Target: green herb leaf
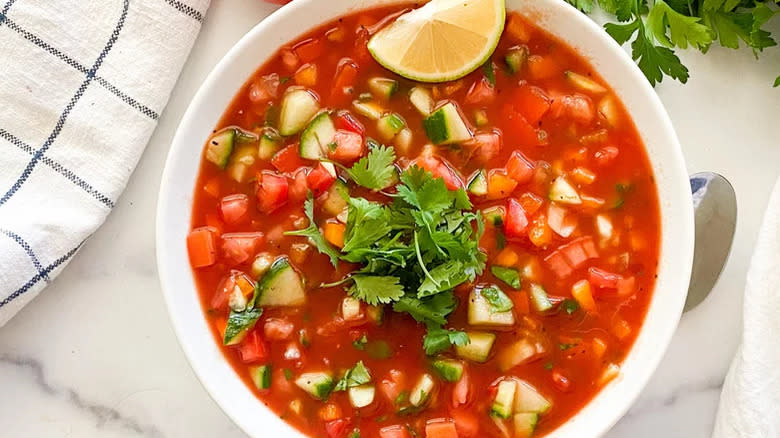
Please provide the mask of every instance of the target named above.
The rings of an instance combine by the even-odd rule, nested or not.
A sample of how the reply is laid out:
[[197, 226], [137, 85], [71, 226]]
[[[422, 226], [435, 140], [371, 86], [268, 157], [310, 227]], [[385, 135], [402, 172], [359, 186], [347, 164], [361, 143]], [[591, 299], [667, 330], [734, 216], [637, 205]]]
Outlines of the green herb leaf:
[[[647, 26], [657, 40], [667, 47], [672, 47], [687, 48], [689, 44], [698, 49], [702, 50], [708, 47], [712, 41], [712, 35], [710, 29], [706, 26], [700, 23], [701, 19], [697, 17], [692, 17], [686, 16], [674, 10], [666, 3], [662, 0], [654, 0], [654, 3], [647, 17]], [[666, 36], [669, 29], [670, 38]]]
[[594, 5], [593, 0], [566, 0], [566, 2], [570, 4], [579, 10], [585, 13], [590, 13], [593, 9]]
[[[496, 81], [493, 63], [491, 59], [487, 59], [489, 60], [483, 65], [483, 72], [485, 77], [488, 81], [491, 87], [495, 87]], [[591, 1], [589, 0], [583, 0], [586, 1]]]
[[357, 184], [364, 187], [375, 190], [381, 190], [386, 188], [392, 184], [394, 180], [396, 170], [394, 166], [394, 162], [396, 157], [393, 147], [378, 146], [370, 150], [367, 156], [362, 158], [350, 168], [347, 172], [353, 181]]
[[403, 287], [399, 284], [400, 278], [391, 276], [381, 276], [353, 275], [354, 286], [348, 291], [351, 295], [371, 305], [388, 304], [401, 298], [404, 294]]
[[226, 345], [230, 344], [238, 336], [249, 331], [256, 323], [259, 318], [262, 314], [263, 310], [262, 308], [255, 308], [251, 309], [248, 309], [241, 312], [231, 311], [229, 315], [222, 344]]
[[293, 374], [291, 370], [287, 368], [284, 368], [283, 370], [283, 374], [286, 380], [288, 381], [292, 379], [293, 378]]
[[447, 330], [435, 325], [430, 325], [423, 340], [423, 347], [427, 355], [434, 355], [447, 350], [453, 345], [463, 346], [469, 344], [469, 338], [465, 332], [452, 329]]
[[314, 220], [314, 206], [313, 195], [309, 191], [307, 199], [304, 203], [304, 210], [305, 214], [309, 220], [309, 226], [303, 230], [285, 232], [284, 234], [290, 236], [303, 236], [308, 238], [315, 245], [319, 252], [325, 254], [330, 258], [331, 262], [334, 267], [338, 266], [339, 253], [337, 249], [330, 245], [321, 233]]
[[456, 308], [456, 301], [451, 291], [447, 291], [422, 299], [406, 295], [404, 296], [393, 305], [393, 310], [402, 313], [409, 313], [413, 318], [419, 322], [433, 323], [443, 325], [447, 322], [446, 317]]
[[565, 299], [561, 304], [561, 308], [565, 311], [570, 315], [577, 311], [580, 307], [578, 302], [575, 300], [569, 299]]
[[359, 361], [352, 369], [348, 370], [340, 380], [336, 384], [333, 391], [344, 391], [351, 387], [359, 386], [371, 382], [371, 376], [369, 372], [365, 367], [362, 361]]
[[521, 281], [519, 273], [516, 269], [499, 266], [492, 266], [491, 271], [495, 277], [504, 282], [517, 291], [521, 286]]
[[513, 302], [502, 290], [495, 286], [491, 286], [480, 289], [480, 293], [490, 305], [490, 312], [493, 313], [505, 312], [511, 310], [513, 307]]
[[365, 350], [365, 345], [368, 341], [368, 340], [365, 334], [359, 339], [354, 341], [353, 342], [352, 344], [355, 349], [362, 351]]

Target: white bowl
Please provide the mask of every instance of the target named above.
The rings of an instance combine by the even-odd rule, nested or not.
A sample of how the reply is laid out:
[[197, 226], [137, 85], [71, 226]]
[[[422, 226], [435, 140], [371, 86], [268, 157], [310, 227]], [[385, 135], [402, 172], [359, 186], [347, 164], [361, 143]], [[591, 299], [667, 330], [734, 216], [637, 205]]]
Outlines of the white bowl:
[[[200, 164], [202, 146], [237, 92], [263, 61], [284, 44], [296, 38], [304, 31], [353, 11], [379, 5], [397, 3], [397, 0], [297, 0], [285, 6], [257, 25], [232, 48], [203, 83], [182, 120], [169, 153], [162, 180], [157, 216], [157, 259], [161, 284], [177, 336], [195, 372], [209, 393], [228, 415], [250, 436], [289, 438], [302, 436], [263, 405], [238, 377], [215, 343], [203, 314], [187, 255], [186, 238], [190, 225], [194, 187]], [[507, 7], [531, 18], [583, 55], [613, 88], [633, 118], [648, 152], [657, 184], [661, 205], [662, 239], [657, 281], [652, 301], [640, 333], [622, 367], [622, 373], [578, 413], [548, 436], [558, 438], [571, 437], [584, 438], [600, 436], [612, 427], [631, 405], [658, 365], [676, 328], [685, 300], [692, 263], [694, 228], [690, 188], [681, 149], [667, 114], [657, 96], [633, 61], [603, 30], [582, 14], [560, 0], [507, 0]]]

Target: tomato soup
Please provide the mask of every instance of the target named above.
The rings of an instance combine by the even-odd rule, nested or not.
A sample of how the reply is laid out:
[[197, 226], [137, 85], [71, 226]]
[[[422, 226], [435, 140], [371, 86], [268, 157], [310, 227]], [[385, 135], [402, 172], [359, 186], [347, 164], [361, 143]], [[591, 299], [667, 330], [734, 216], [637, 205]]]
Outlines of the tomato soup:
[[307, 436], [335, 438], [467, 437], [525, 437], [546, 435], [575, 414], [617, 374], [641, 327], [653, 291], [659, 254], [660, 222], [656, 185], [648, 158], [631, 119], [610, 88], [576, 52], [520, 16], [509, 13], [499, 45], [486, 65], [459, 80], [430, 85], [407, 80], [379, 66], [365, 47], [370, 35], [405, 9], [399, 6], [359, 12], [325, 24], [282, 47], [244, 85], [205, 144], [187, 245], [206, 318], [228, 361], [265, 406]]

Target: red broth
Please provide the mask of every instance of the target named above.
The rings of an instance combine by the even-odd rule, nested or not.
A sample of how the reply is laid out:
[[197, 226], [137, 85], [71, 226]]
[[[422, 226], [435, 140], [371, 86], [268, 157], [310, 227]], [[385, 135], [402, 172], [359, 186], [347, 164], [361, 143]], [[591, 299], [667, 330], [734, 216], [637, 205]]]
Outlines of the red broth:
[[[493, 57], [495, 85], [491, 87], [482, 68], [451, 84], [415, 84], [377, 65], [365, 48], [370, 26], [402, 8], [392, 7], [359, 12], [320, 26], [280, 49], [245, 83], [216, 128], [235, 127], [258, 133], [275, 112], [287, 87], [304, 86], [318, 94], [321, 107], [346, 112], [364, 129], [362, 156], [368, 136], [395, 146], [400, 168], [421, 157], [435, 160], [427, 167], [454, 187], [465, 183], [479, 168], [488, 171], [488, 195], [471, 195], [475, 209], [504, 208], [503, 224], [488, 223], [479, 247], [488, 255], [486, 272], [474, 282], [454, 289], [459, 303], [446, 326], [468, 331], [467, 306], [473, 284], [497, 284], [513, 302], [513, 325], [480, 330], [497, 334], [485, 364], [462, 358], [451, 349], [436, 356], [458, 360], [465, 370], [458, 382], [447, 382], [430, 367], [433, 359], [421, 349], [425, 326], [385, 305], [381, 325], [363, 303], [357, 320], [345, 322], [340, 310], [346, 295], [342, 287], [317, 288], [322, 283], [339, 281], [356, 266], [341, 262], [338, 270], [303, 237], [286, 236], [282, 233], [309, 225], [302, 208], [306, 190], [329, 185], [313, 170], [318, 163], [298, 157], [297, 148], [283, 149], [269, 160], [259, 158], [255, 139], [244, 143], [244, 173], [235, 170], [236, 148], [225, 171], [204, 157], [196, 187], [189, 248], [200, 297], [216, 342], [222, 344], [231, 303], [224, 290], [239, 288], [247, 299], [257, 278], [252, 274], [256, 255], [287, 256], [294, 270], [306, 280], [306, 302], [300, 306], [268, 307], [240, 344], [222, 347], [227, 361], [267, 407], [298, 430], [312, 437], [395, 437], [426, 436], [490, 437], [519, 436], [510, 418], [505, 420], [490, 414], [499, 382], [514, 377], [529, 383], [552, 406], [538, 417], [533, 436], [544, 436], [575, 414], [614, 377], [639, 332], [652, 295], [659, 253], [660, 223], [656, 186], [648, 158], [632, 121], [607, 85], [578, 54], [552, 36], [512, 13], [508, 15], [506, 28]], [[425, 86], [438, 106], [453, 101], [477, 139], [456, 146], [431, 148], [419, 114], [407, 96], [413, 86]], [[360, 360], [370, 372], [376, 395], [367, 407], [353, 408], [346, 392], [332, 392], [325, 401], [317, 400], [294, 383], [301, 373], [328, 369], [336, 380]], [[403, 118], [412, 140], [382, 140], [376, 122], [354, 110], [353, 100], [369, 97], [368, 79], [376, 77], [398, 80], [399, 90], [388, 100], [370, 98]], [[399, 415], [400, 401], [427, 372], [435, 384], [422, 410]], [[502, 352], [522, 338], [535, 346], [535, 354], [502, 371]], [[550, 200], [551, 188], [558, 177], [566, 180], [580, 198], [578, 205]], [[286, 195], [270, 186], [258, 197], [257, 173], [265, 170], [287, 185]], [[490, 273], [494, 265], [517, 270], [522, 285], [515, 290]], [[528, 57], [513, 74], [503, 57], [519, 45]], [[258, 389], [249, 373], [270, 364], [270, 388]], [[527, 224], [513, 239], [517, 218], [506, 216], [511, 205], [520, 205]], [[347, 182], [351, 195], [381, 201], [389, 198]], [[543, 286], [552, 307], [542, 312], [534, 296], [534, 285]], [[315, 216], [322, 218], [328, 191], [315, 201]], [[351, 122], [341, 119], [335, 127], [359, 132]], [[359, 67], [353, 75], [338, 72], [349, 62]], [[300, 140], [297, 134], [282, 140], [284, 147]], [[509, 164], [518, 151], [524, 160]], [[268, 267], [257, 264], [255, 274]]]

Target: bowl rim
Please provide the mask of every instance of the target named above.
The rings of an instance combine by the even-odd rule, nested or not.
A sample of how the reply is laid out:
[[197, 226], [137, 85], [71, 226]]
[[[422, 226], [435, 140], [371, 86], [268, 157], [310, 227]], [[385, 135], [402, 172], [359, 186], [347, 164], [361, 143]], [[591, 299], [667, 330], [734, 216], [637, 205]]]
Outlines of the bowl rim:
[[[661, 205], [662, 223], [658, 274], [670, 272], [670, 278], [663, 278], [666, 289], [677, 290], [664, 305], [665, 314], [658, 315], [656, 299], [662, 277], [656, 281], [652, 299], [638, 336], [623, 364], [623, 375], [602, 389], [569, 420], [548, 434], [548, 438], [600, 436], [607, 432], [627, 411], [644, 388], [666, 352], [682, 313], [693, 260], [693, 209], [684, 158], [671, 121], [656, 93], [628, 54], [594, 22], [566, 3], [555, 0], [538, 0], [524, 3], [520, 0], [506, 0], [510, 3], [520, 3], [516, 9], [538, 18], [543, 28], [545, 20], [565, 20], [571, 22], [572, 28], [586, 32], [620, 64], [616, 68], [634, 88], [631, 95], [641, 100], [660, 131], [651, 134], [660, 136], [667, 145], [661, 149], [671, 160], [662, 167], [651, 157], [660, 203], [666, 202], [661, 196], [661, 181], [671, 180], [668, 191], [674, 205], [692, 206], [670, 210]], [[240, 56], [259, 43], [270, 29], [290, 21], [314, 7], [319, 0], [297, 0], [282, 7], [257, 24], [234, 45], [214, 67], [197, 91], [180, 122], [170, 148], [163, 172], [157, 206], [156, 227], [156, 251], [158, 275], [169, 315], [178, 341], [191, 367], [209, 395], [234, 423], [250, 436], [267, 435], [270, 426], [287, 438], [305, 436], [270, 412], [245, 385], [219, 351], [221, 364], [214, 362], [213, 349], [219, 350], [209, 332], [204, 353], [198, 344], [205, 341], [194, 332], [209, 329], [201, 307], [197, 290], [189, 287], [185, 293], [193, 294], [198, 306], [196, 316], [178, 310], [181, 273], [173, 274], [177, 257], [187, 257], [184, 239], [170, 237], [177, 231], [171, 226], [172, 218], [184, 214], [188, 231], [192, 210], [192, 197], [195, 181], [181, 191], [183, 185], [176, 175], [180, 166], [176, 158], [196, 153], [200, 163], [200, 144], [193, 153], [190, 131], [203, 123], [203, 108], [214, 105], [210, 99], [220, 85], [221, 81], [239, 61]], [[322, 23], [355, 10], [407, 2], [396, 0], [332, 0], [328, 5], [334, 9], [324, 13], [327, 17], [316, 22]], [[632, 379], [626, 382], [627, 364], [634, 356], [641, 339], [648, 353], [632, 363]], [[606, 77], [605, 66], [598, 66], [588, 55], [588, 49], [565, 41], [591, 63], [599, 74]], [[249, 76], [230, 86], [228, 104]], [[282, 44], [308, 29], [300, 29], [270, 48], [271, 54]], [[233, 373], [232, 381], [225, 382], [218, 377], [225, 372], [224, 365]], [[647, 151], [649, 133], [636, 124]], [[262, 408], [261, 412], [250, 409], [247, 394]], [[625, 95], [616, 91], [635, 123], [636, 118], [625, 102]], [[213, 127], [225, 111], [227, 104], [218, 111], [218, 117], [208, 128]], [[667, 228], [670, 224], [674, 230], [674, 239], [667, 239]], [[651, 312], [656, 331], [648, 335]], [[598, 422], [582, 420], [589, 415], [595, 415]], [[599, 400], [605, 400], [603, 409], [595, 405]], [[664, 260], [674, 259], [676, 266]], [[609, 391], [611, 398], [602, 396]], [[183, 282], [193, 283], [191, 277]], [[236, 382], [244, 390], [236, 389]]]

